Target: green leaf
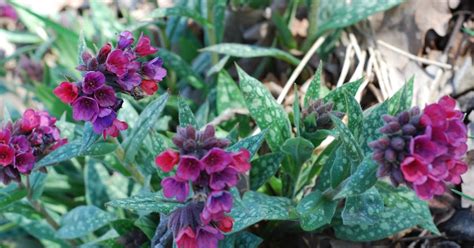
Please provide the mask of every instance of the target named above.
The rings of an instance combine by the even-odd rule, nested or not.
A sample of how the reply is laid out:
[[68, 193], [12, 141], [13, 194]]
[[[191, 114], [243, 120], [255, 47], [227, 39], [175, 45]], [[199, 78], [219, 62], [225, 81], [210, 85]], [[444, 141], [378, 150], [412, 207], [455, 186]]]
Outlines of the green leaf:
[[47, 174], [42, 172], [36, 171], [35, 171], [31, 173], [29, 177], [30, 183], [31, 195], [32, 199], [36, 200], [39, 199], [42, 194], [43, 193], [46, 180]]
[[344, 209], [341, 216], [342, 216], [343, 224], [346, 225], [362, 225], [360, 224], [368, 225], [375, 224], [378, 220], [379, 215], [384, 212], [384, 203], [382, 197], [376, 188], [372, 187], [372, 188], [368, 190], [362, 194], [348, 197], [345, 201]]
[[260, 129], [268, 129], [266, 140], [272, 151], [277, 151], [281, 145], [287, 139], [291, 136], [290, 127], [290, 123], [287, 115], [283, 108], [273, 97], [270, 93], [259, 81], [245, 73], [241, 68], [237, 66], [240, 82], [240, 86], [248, 109], [252, 117], [256, 122]]
[[211, 52], [243, 58], [266, 57], [273, 57], [284, 61], [289, 63], [293, 65], [298, 65], [301, 61], [290, 54], [284, 51], [274, 48], [261, 47], [257, 46], [249, 45], [234, 43], [222, 43], [203, 48], [201, 51]]
[[235, 248], [257, 248], [263, 241], [263, 239], [259, 237], [252, 233], [248, 232], [240, 232], [242, 233], [238, 233], [235, 240]]
[[80, 206], [73, 209], [64, 216], [61, 220], [60, 227], [56, 233], [59, 238], [66, 239], [72, 239], [81, 237], [86, 235], [96, 230], [114, 220], [115, 218], [113, 215], [98, 208], [94, 206]]
[[318, 13], [318, 25], [317, 34], [319, 35], [328, 30], [346, 27], [354, 24], [361, 20], [365, 19], [372, 14], [389, 9], [401, 3], [403, 0], [388, 0], [380, 2], [379, 1], [361, 0], [354, 0], [349, 2], [343, 1], [320, 1]]
[[354, 137], [355, 137], [357, 141], [358, 139], [362, 133], [363, 117], [363, 113], [361, 107], [354, 97], [349, 94], [345, 89], [344, 91], [345, 101], [347, 108], [347, 114], [349, 119], [348, 126], [349, 129], [352, 133]]
[[270, 178], [277, 172], [283, 157], [282, 153], [270, 153], [259, 157], [251, 162], [252, 166], [250, 172], [250, 190], [256, 190], [259, 188]]
[[84, 152], [87, 149], [96, 141], [99, 136], [99, 135], [94, 132], [92, 124], [90, 122], [86, 122], [84, 126], [82, 138], [82, 142], [80, 150], [80, 152]]
[[278, 39], [282, 45], [283, 45], [287, 48], [293, 49], [297, 48], [297, 44], [287, 24], [280, 14], [277, 12], [273, 12], [271, 16], [272, 21], [275, 25], [277, 29], [278, 33]]
[[117, 147], [117, 145], [109, 143], [103, 142], [98, 143], [93, 145], [89, 148], [83, 152], [81, 152], [82, 143], [78, 140], [75, 140], [60, 147], [49, 154], [37, 162], [34, 169], [36, 170], [43, 167], [48, 166], [69, 160], [76, 157], [89, 155], [94, 156], [99, 156], [107, 154], [114, 151]]
[[158, 120], [166, 104], [168, 98], [168, 94], [166, 93], [161, 96], [149, 104], [147, 106], [140, 115], [139, 119], [136, 126], [124, 142], [125, 158], [129, 161], [133, 161], [135, 157], [145, 138], [151, 129]]
[[346, 94], [351, 96], [354, 97], [363, 81], [362, 77], [361, 79], [351, 82], [342, 85], [342, 86], [335, 89], [331, 91], [323, 98], [324, 102], [328, 102], [331, 101], [334, 105], [334, 110], [340, 111], [343, 112], [347, 112], [346, 102], [345, 100]]
[[282, 197], [269, 196], [258, 192], [249, 191], [244, 194], [242, 199], [235, 195], [234, 196], [234, 206], [230, 214], [231, 217], [235, 220], [232, 232], [233, 233], [237, 232], [262, 220], [289, 220], [293, 218], [290, 215], [290, 210], [292, 209], [292, 205], [290, 199]]
[[351, 159], [353, 163], [357, 164], [361, 162], [364, 158], [363, 153], [358, 142], [348, 128], [342, 121], [342, 120], [332, 115], [331, 118], [332, 120], [335, 125], [335, 130], [338, 134], [338, 138], [342, 141], [343, 146], [346, 150], [345, 152], [349, 158], [350, 159]]
[[106, 184], [107, 184], [106, 180], [108, 176], [108, 172], [106, 168], [102, 164], [97, 161], [93, 159], [88, 159], [85, 168], [84, 176], [85, 184], [85, 194], [86, 202], [90, 205], [94, 205], [102, 209], [105, 205], [105, 203], [109, 201], [109, 197], [107, 193]]
[[293, 112], [293, 120], [296, 129], [297, 135], [298, 136], [302, 135], [301, 134], [300, 118], [301, 118], [299, 102], [299, 98], [297, 86], [295, 83], [294, 88], [294, 93]]
[[407, 110], [411, 107], [413, 95], [414, 78], [412, 77], [398, 92], [393, 96], [391, 97], [388, 108], [388, 113], [392, 115], [396, 115], [401, 112]]
[[223, 70], [218, 73], [217, 89], [216, 106], [218, 114], [220, 114], [226, 110], [226, 109], [245, 108], [245, 103], [243, 95], [234, 81], [227, 71]]
[[321, 81], [322, 69], [323, 64], [320, 62], [317, 70], [311, 81], [308, 89], [304, 98], [304, 107], [308, 106], [310, 102], [310, 100], [316, 100], [320, 98]]
[[314, 191], [302, 199], [298, 205], [297, 204], [296, 210], [300, 217], [300, 224], [303, 230], [307, 231], [311, 231], [330, 223], [335, 213], [338, 201], [331, 201], [323, 196], [320, 191]]
[[313, 144], [309, 141], [305, 139], [300, 137], [292, 138], [285, 141], [285, 142], [281, 147], [281, 152], [289, 157], [291, 162], [289, 168], [283, 167], [289, 175], [290, 174], [295, 180], [299, 173], [301, 167], [311, 156], [314, 149]]
[[8, 206], [8, 205], [21, 199], [27, 195], [27, 190], [24, 188], [19, 188], [15, 185], [14, 184], [10, 184], [10, 185], [4, 188], [0, 189], [0, 208], [2, 208]]
[[189, 125], [193, 126], [194, 128], [198, 128], [198, 126], [194, 115], [189, 106], [182, 97], [179, 97], [178, 101], [179, 117], [179, 123], [181, 127], [186, 127]]
[[336, 161], [337, 150], [341, 148], [339, 140], [334, 140], [318, 157], [312, 167], [308, 177], [309, 180], [313, 179], [313, 177], [317, 175], [319, 167], [321, 168], [318, 175], [315, 188], [320, 191], [323, 192], [331, 186], [331, 178], [330, 174], [331, 174], [332, 167]]
[[418, 199], [414, 192], [404, 187], [400, 187], [396, 188], [383, 182], [379, 182], [376, 187], [384, 199], [385, 206], [383, 211], [377, 217], [377, 222], [370, 225], [366, 224], [350, 225], [336, 225], [334, 228], [336, 232], [336, 237], [356, 241], [369, 241], [382, 239], [408, 228], [419, 225], [436, 234], [440, 234], [433, 222], [429, 210], [428, 204], [424, 201]]
[[334, 164], [332, 164], [330, 172], [330, 178], [331, 186], [332, 188], [336, 188], [343, 180], [350, 176], [352, 165], [352, 161], [349, 157], [346, 152], [346, 149], [341, 148], [336, 150], [335, 159], [334, 161], [329, 161]]
[[151, 13], [151, 17], [154, 18], [161, 18], [170, 16], [185, 17], [189, 18], [193, 20], [197, 23], [204, 27], [213, 29], [213, 24], [209, 23], [207, 19], [203, 17], [196, 11], [190, 8], [178, 6], [177, 7], [167, 8], [160, 8], [156, 9]]
[[0, 29], [0, 36], [3, 37], [10, 42], [16, 44], [25, 44], [38, 43], [42, 42], [42, 39], [36, 35], [28, 32], [8, 31], [9, 30]]
[[243, 139], [239, 141], [227, 149], [227, 151], [236, 152], [237, 152], [242, 148], [243, 148], [247, 149], [250, 153], [252, 158], [256, 153], [262, 144], [264, 139], [267, 132], [268, 131], [264, 130], [258, 134]]
[[158, 55], [165, 61], [164, 66], [175, 71], [177, 75], [180, 79], [185, 81], [197, 89], [205, 89], [207, 86], [196, 72], [191, 68], [189, 64], [185, 61], [178, 55], [163, 48], [159, 48]]
[[361, 194], [372, 187], [377, 181], [376, 173], [378, 166], [375, 161], [374, 162], [370, 153], [365, 158], [360, 164], [357, 168], [355, 172], [348, 178], [348, 181], [344, 185], [339, 193], [337, 194], [335, 198], [338, 199], [350, 196]]
[[105, 205], [107, 206], [121, 208], [141, 213], [142, 215], [146, 215], [150, 213], [159, 213], [168, 214], [177, 208], [181, 206], [181, 204], [177, 202], [164, 198], [161, 193], [153, 193], [155, 194], [140, 195], [129, 197], [130, 198], [112, 200]]
[[20, 201], [17, 201], [5, 207], [1, 208], [0, 209], [0, 213], [13, 213], [18, 214], [28, 219], [33, 220], [40, 220], [44, 217], [38, 212], [28, 203]]

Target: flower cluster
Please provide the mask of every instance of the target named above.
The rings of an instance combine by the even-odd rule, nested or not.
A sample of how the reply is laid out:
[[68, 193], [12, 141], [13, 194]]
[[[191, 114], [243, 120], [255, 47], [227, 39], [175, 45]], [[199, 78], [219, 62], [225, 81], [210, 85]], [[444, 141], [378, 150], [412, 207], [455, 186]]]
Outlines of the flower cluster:
[[422, 112], [416, 107], [409, 111], [403, 112], [396, 117], [387, 115], [382, 116], [386, 124], [379, 130], [384, 136], [368, 145], [374, 150], [373, 157], [380, 165], [378, 176], [389, 176], [394, 184], [404, 183], [413, 188], [419, 197], [423, 199], [430, 199], [435, 195], [444, 194], [446, 183], [461, 184], [461, 175], [467, 171], [467, 164], [461, 160], [467, 150], [467, 127], [462, 123], [463, 116], [462, 112], [455, 109], [456, 101], [446, 95], [436, 103], [427, 105]]
[[333, 102], [324, 103], [322, 99], [319, 99], [315, 101], [311, 101], [307, 107], [302, 109], [302, 136], [312, 142], [316, 146], [325, 139], [327, 135], [324, 135], [324, 132], [333, 128], [334, 125], [331, 119], [331, 114], [341, 119], [344, 115], [344, 113], [333, 110]]
[[230, 212], [233, 204], [233, 199], [229, 189], [237, 184], [239, 180], [239, 173], [246, 173], [250, 168], [250, 154], [247, 150], [243, 149], [238, 152], [228, 152], [223, 149], [230, 144], [225, 140], [216, 138], [214, 127], [209, 125], [202, 131], [196, 131], [193, 127], [179, 128], [177, 134], [172, 141], [179, 148], [179, 152], [168, 150], [156, 157], [156, 163], [164, 172], [170, 172], [177, 164], [176, 175], [165, 178], [162, 183], [164, 197], [173, 198], [182, 202], [187, 201], [191, 188], [194, 193], [184, 206], [174, 211], [171, 215], [167, 226], [172, 230], [175, 240], [179, 248], [185, 247], [212, 248], [217, 247], [218, 241], [224, 238], [222, 233], [231, 231], [233, 224], [233, 219], [225, 214]]
[[36, 161], [67, 142], [67, 139], [61, 139], [59, 130], [55, 125], [56, 119], [50, 116], [47, 112], [28, 109], [24, 113], [21, 119], [13, 123], [9, 122], [4, 127], [0, 128], [0, 179], [5, 185], [13, 181], [20, 181], [20, 174], [29, 174], [33, 168]]
[[127, 124], [117, 119], [117, 112], [121, 107], [123, 100], [117, 96], [116, 92], [121, 92], [132, 96], [136, 99], [140, 99], [147, 95], [153, 95], [158, 89], [158, 82], [162, 81], [167, 73], [163, 66], [163, 61], [158, 57], [148, 61], [139, 61], [139, 59], [157, 52], [157, 48], [152, 47], [150, 43], [150, 38], [144, 35], [140, 36], [135, 46], [132, 46], [134, 39], [132, 33], [128, 31], [124, 31], [119, 36], [117, 44], [114, 49], [110, 43], [105, 44], [100, 50], [97, 56], [93, 56], [87, 51], [82, 54], [83, 64], [79, 65], [77, 69], [85, 72], [83, 79], [79, 82], [62, 82], [54, 91], [55, 95], [65, 103], [72, 105], [73, 111], [73, 119], [93, 122], [94, 132], [103, 134], [104, 138], [108, 135], [115, 137], [119, 136], [119, 131], [124, 130], [128, 128]]
[[18, 16], [14, 8], [10, 5], [5, 2], [6, 1], [0, 0], [0, 18], [7, 18], [12, 20], [15, 21], [18, 19]]

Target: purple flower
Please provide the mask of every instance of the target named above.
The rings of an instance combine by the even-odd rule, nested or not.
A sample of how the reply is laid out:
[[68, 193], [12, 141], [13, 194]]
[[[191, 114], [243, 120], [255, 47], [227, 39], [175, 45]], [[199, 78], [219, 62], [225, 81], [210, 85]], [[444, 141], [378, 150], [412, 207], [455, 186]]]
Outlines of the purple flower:
[[425, 182], [427, 180], [428, 176], [428, 166], [421, 160], [416, 157], [406, 157], [404, 161], [402, 162], [401, 166], [401, 170], [405, 179], [409, 182], [411, 182], [417, 184], [421, 184]]
[[129, 59], [123, 51], [118, 49], [115, 49], [109, 54], [107, 58], [106, 63], [107, 70], [113, 73], [119, 77], [122, 77], [128, 70]]
[[205, 225], [207, 226], [199, 227], [198, 229], [196, 237], [197, 241], [197, 247], [200, 248], [217, 248], [218, 246], [218, 241], [224, 239], [224, 235], [218, 230], [217, 229], [210, 226], [211, 225]]
[[29, 152], [31, 151], [31, 147], [26, 136], [22, 135], [21, 135], [13, 137], [11, 142], [13, 147], [17, 152], [18, 153], [24, 153]]
[[233, 203], [232, 195], [227, 191], [214, 191], [209, 195], [205, 206], [205, 210], [212, 214], [217, 214], [223, 212], [227, 213], [231, 210]]
[[448, 143], [453, 146], [459, 146], [467, 142], [467, 131], [466, 127], [459, 118], [454, 120], [451, 120], [447, 123], [448, 125], [446, 132], [446, 135]]
[[129, 72], [125, 74], [121, 77], [118, 80], [118, 82], [122, 88], [123, 89], [127, 91], [131, 91], [134, 87], [139, 85], [140, 84], [142, 80], [139, 74], [134, 72], [129, 71]]
[[9, 165], [14, 161], [14, 157], [15, 153], [13, 149], [9, 146], [4, 144], [0, 144], [0, 165], [4, 166], [8, 166]]
[[189, 156], [185, 155], [181, 157], [177, 170], [177, 176], [183, 179], [195, 181], [198, 178], [200, 173], [203, 168], [203, 165], [200, 160], [199, 160], [193, 156]]
[[219, 148], [212, 148], [201, 160], [205, 166], [205, 168], [208, 174], [209, 174], [224, 170], [228, 164], [229, 165], [232, 161], [232, 158], [230, 154], [226, 152], [226, 151]]
[[134, 40], [132, 33], [129, 31], [124, 31], [120, 33], [119, 38], [118, 45], [117, 43], [117, 48], [123, 50], [129, 47], [133, 44]]
[[188, 226], [189, 227], [184, 228], [180, 230], [176, 237], [176, 241], [175, 241], [178, 247], [179, 248], [197, 248], [196, 241], [196, 235], [192, 228]]
[[445, 152], [447, 151], [442, 146], [438, 146], [436, 143], [431, 140], [431, 131], [430, 127], [428, 127], [425, 134], [424, 135], [420, 135], [412, 139], [410, 143], [410, 154], [415, 155], [416, 155], [428, 164], [432, 162], [436, 156]]
[[167, 74], [167, 70], [162, 67], [163, 63], [162, 59], [158, 57], [146, 63], [145, 63], [142, 68], [143, 73], [148, 79], [156, 81], [162, 81], [162, 80]]
[[102, 73], [97, 71], [98, 72], [89, 72], [85, 74], [82, 86], [82, 91], [87, 94], [93, 94], [94, 92], [105, 84], [105, 77]]
[[11, 134], [10, 130], [7, 128], [3, 129], [0, 129], [0, 144], [10, 144]]
[[103, 87], [97, 89], [94, 93], [94, 97], [100, 107], [113, 107], [116, 102], [116, 97], [115, 92], [113, 88], [109, 86], [101, 86]]
[[4, 3], [0, 3], [0, 17], [5, 17], [10, 19], [14, 21], [16, 21], [18, 18], [17, 14], [15, 10], [11, 5]]
[[219, 172], [217, 172], [212, 174], [211, 173], [209, 186], [214, 190], [222, 190], [227, 187], [231, 187], [235, 186], [238, 182], [238, 173], [235, 169], [231, 167], [227, 167], [227, 168]]
[[75, 100], [73, 104], [72, 103], [73, 113], [73, 117], [75, 120], [94, 121], [97, 116], [99, 112], [99, 106], [97, 102], [97, 101], [92, 98], [84, 96], [82, 96]]
[[429, 178], [422, 184], [416, 185], [412, 185], [417, 195], [422, 199], [427, 200], [432, 199], [434, 195], [439, 195], [443, 194], [445, 190], [445, 186], [443, 182], [441, 181], [436, 181], [430, 178]]
[[176, 197], [176, 200], [183, 202], [185, 201], [189, 193], [189, 185], [187, 180], [181, 179], [175, 176], [176, 177], [168, 177], [164, 179], [161, 183], [161, 185], [163, 189], [163, 193], [165, 197], [170, 198]]
[[23, 153], [16, 156], [15, 157], [15, 168], [17, 168], [20, 173], [26, 174], [30, 173], [32, 169], [35, 162], [35, 158], [33, 154], [34, 153]]
[[150, 38], [147, 36], [142, 34], [139, 39], [136, 45], [135, 51], [138, 55], [143, 57], [144, 56], [150, 55], [155, 53], [158, 49], [155, 48], [150, 45]]
[[102, 116], [100, 115], [97, 117], [93, 123], [93, 131], [100, 134], [101, 133], [108, 128], [113, 125], [113, 123], [117, 116], [115, 112], [109, 109], [106, 109], [106, 111], [100, 111], [103, 112], [110, 112], [107, 114]]

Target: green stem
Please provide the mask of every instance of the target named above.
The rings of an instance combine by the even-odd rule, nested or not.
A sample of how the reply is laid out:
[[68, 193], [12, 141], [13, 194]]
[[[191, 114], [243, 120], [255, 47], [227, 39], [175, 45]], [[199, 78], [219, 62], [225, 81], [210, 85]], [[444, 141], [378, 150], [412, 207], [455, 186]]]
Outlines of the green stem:
[[[210, 23], [214, 23], [214, 0], [207, 0], [207, 18]], [[215, 45], [217, 41], [215, 30], [213, 27], [210, 26], [206, 28], [209, 45]], [[213, 65], [217, 64], [219, 60], [218, 55], [217, 53], [211, 53], [211, 59], [212, 65]]]
[[[124, 168], [127, 168], [133, 179], [141, 185], [143, 185], [145, 184], [145, 180], [143, 176], [137, 169], [137, 168], [136, 164], [132, 163], [130, 163]], [[114, 138], [114, 144], [115, 142], [118, 146], [117, 150], [116, 151], [117, 156], [120, 161], [126, 161], [125, 156], [125, 152], [123, 148], [116, 138]]]

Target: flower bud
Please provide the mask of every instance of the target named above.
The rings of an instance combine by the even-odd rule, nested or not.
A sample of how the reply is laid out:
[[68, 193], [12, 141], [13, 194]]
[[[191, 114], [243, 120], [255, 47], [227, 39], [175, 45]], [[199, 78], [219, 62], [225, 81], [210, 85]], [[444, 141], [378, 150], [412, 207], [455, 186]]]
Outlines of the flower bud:
[[390, 142], [390, 146], [396, 151], [403, 151], [405, 147], [405, 141], [400, 137], [394, 137]]

